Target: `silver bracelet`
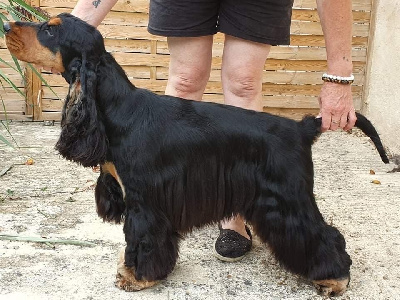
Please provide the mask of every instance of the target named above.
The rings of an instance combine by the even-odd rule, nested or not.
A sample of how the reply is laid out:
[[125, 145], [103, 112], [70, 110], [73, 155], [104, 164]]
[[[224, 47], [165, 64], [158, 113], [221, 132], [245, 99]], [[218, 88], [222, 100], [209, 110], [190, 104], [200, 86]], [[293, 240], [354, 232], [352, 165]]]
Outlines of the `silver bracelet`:
[[326, 82], [331, 82], [335, 83], [349, 85], [347, 84], [352, 84], [354, 81], [354, 75], [352, 74], [351, 76], [347, 77], [338, 76], [325, 73], [322, 76], [322, 80]]

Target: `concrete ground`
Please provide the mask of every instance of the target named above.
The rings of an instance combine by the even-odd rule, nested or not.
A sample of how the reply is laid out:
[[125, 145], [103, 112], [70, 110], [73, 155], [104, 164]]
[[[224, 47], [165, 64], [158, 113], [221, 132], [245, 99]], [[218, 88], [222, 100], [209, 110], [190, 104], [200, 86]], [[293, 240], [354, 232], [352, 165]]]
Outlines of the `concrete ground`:
[[[179, 260], [172, 274], [153, 288], [134, 293], [127, 293], [114, 287], [117, 253], [124, 245], [122, 226], [103, 223], [96, 215], [93, 192], [95, 181], [98, 175], [91, 170], [63, 160], [53, 148], [59, 133], [59, 126], [45, 126], [41, 123], [12, 123], [9, 128], [20, 146], [29, 148], [13, 149], [0, 144], [0, 220], [0, 235], [16, 235], [22, 237], [41, 237], [60, 240], [70, 239], [95, 243], [95, 247], [57, 244], [45, 244], [0, 240], [0, 299], [144, 299], [148, 300], [197, 299], [323, 299], [308, 282], [282, 269], [274, 259], [267, 247], [256, 238], [251, 253], [238, 263], [225, 263], [217, 260], [212, 253], [213, 243], [218, 233], [216, 226], [208, 227], [192, 232], [181, 244]], [[387, 173], [395, 168], [396, 164], [384, 165], [369, 139], [356, 132], [352, 134], [341, 132], [325, 133], [314, 146], [315, 178], [315, 191], [319, 207], [327, 221], [332, 223], [344, 234], [353, 263], [351, 270], [352, 281], [347, 292], [337, 299], [400, 299], [400, 216], [399, 212], [400, 184], [400, 172]], [[29, 158], [33, 159], [30, 165], [25, 164]], [[3, 127], [0, 134], [6, 135]]]

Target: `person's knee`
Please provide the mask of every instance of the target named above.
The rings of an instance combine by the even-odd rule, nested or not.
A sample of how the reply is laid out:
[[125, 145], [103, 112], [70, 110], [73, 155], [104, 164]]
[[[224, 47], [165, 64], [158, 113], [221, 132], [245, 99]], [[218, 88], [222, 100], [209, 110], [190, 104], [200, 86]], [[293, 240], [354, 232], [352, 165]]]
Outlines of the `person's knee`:
[[261, 91], [261, 82], [257, 79], [254, 78], [250, 76], [247, 76], [235, 75], [231, 80], [229, 85], [228, 86], [231, 92], [238, 97], [245, 99], [251, 99], [258, 95]]
[[[261, 96], [262, 88], [262, 80], [259, 76], [255, 76], [251, 73], [236, 71], [229, 74], [223, 79], [224, 91], [226, 96], [228, 95], [234, 99], [240, 100], [241, 104], [247, 106], [252, 106], [253, 101], [258, 101]], [[225, 100], [229, 102], [228, 98]]]
[[226, 35], [225, 41], [224, 52], [222, 60], [222, 81], [226, 103], [252, 109], [260, 109], [261, 105], [262, 85], [263, 72], [265, 63], [271, 46], [266, 44], [252, 42]]
[[203, 67], [197, 67], [191, 66], [190, 68], [181, 66], [181, 67], [170, 70], [167, 88], [166, 91], [167, 94], [187, 99], [197, 100], [201, 100], [210, 75], [210, 71], [209, 68]]

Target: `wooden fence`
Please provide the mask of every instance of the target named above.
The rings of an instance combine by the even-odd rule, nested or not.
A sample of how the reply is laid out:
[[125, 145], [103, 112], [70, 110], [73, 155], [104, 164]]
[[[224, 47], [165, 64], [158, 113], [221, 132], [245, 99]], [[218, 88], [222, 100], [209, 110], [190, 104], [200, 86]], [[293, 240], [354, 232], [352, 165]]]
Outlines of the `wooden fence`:
[[[327, 69], [324, 42], [315, 0], [295, 0], [291, 28], [291, 46], [273, 46], [265, 66], [263, 81], [263, 99], [264, 111], [296, 118], [306, 113], [318, 113], [318, 95], [322, 84], [321, 77], [323, 73]], [[123, 66], [129, 78], [136, 86], [149, 89], [159, 93], [164, 93], [167, 80], [169, 59], [166, 38], [151, 35], [147, 32], [148, 10], [148, 0], [120, 0], [98, 28], [104, 36], [107, 50], [112, 52], [117, 61]], [[67, 91], [67, 85], [61, 76], [43, 72], [42, 75], [55, 92], [56, 95], [37, 78], [31, 71], [27, 71], [26, 84], [20, 79], [17, 72], [0, 63], [1, 70], [17, 83], [19, 87], [25, 89], [26, 99], [15, 92], [3, 82], [4, 88], [0, 90], [0, 96], [5, 106], [8, 118], [20, 120], [59, 120], [62, 103]], [[355, 82], [352, 87], [353, 96], [356, 109], [360, 111], [363, 101], [363, 87], [366, 80], [366, 71], [368, 40], [370, 27], [372, 0], [353, 0], [353, 48], [352, 55], [354, 67]], [[217, 34], [214, 39], [212, 67], [210, 79], [207, 85], [204, 97], [205, 101], [222, 102], [223, 98], [220, 77], [220, 73], [223, 44], [223, 34]], [[53, 15], [63, 12], [70, 12], [77, 0], [31, 0], [31, 4], [40, 7]], [[0, 57], [8, 61], [12, 60], [6, 48], [4, 40], [0, 38]], [[0, 118], [4, 118], [4, 109], [0, 106]]]

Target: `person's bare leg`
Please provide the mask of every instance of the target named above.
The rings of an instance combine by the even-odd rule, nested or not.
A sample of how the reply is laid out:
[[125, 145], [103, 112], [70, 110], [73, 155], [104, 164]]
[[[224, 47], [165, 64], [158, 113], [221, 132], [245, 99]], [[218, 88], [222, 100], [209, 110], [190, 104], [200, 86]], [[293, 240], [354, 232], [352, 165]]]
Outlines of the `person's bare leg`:
[[212, 54], [213, 36], [204, 36], [200, 37], [168, 37], [168, 46], [171, 56], [170, 54], [169, 76], [165, 94], [193, 100], [202, 100], [203, 94], [210, 75]]
[[[248, 41], [230, 36], [226, 34], [223, 54], [222, 67], [222, 80], [225, 104], [227, 104], [257, 111], [262, 111], [262, 78], [265, 62], [269, 53], [271, 46], [264, 44]], [[240, 216], [235, 216], [230, 219], [221, 222], [222, 229], [230, 229], [235, 231], [250, 240], [250, 238], [245, 229], [244, 219]]]

